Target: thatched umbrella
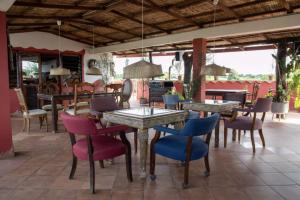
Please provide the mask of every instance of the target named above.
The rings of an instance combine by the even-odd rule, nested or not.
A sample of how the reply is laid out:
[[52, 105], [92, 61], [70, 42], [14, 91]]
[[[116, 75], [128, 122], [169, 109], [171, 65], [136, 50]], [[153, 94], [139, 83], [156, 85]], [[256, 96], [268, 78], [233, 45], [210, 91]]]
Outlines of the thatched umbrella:
[[143, 83], [143, 91], [142, 98], [144, 98], [144, 79], [147, 78], [151, 78], [163, 75], [161, 65], [157, 65], [152, 63], [147, 62], [144, 60], [142, 60], [127, 66], [123, 69], [123, 78], [126, 79], [142, 79]]

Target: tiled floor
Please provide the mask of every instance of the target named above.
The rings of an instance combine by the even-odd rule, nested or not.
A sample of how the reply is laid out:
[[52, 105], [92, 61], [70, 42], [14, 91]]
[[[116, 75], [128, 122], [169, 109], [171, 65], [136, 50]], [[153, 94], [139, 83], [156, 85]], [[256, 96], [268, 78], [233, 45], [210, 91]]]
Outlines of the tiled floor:
[[[242, 135], [241, 143], [229, 141], [228, 147], [224, 149], [222, 143], [224, 138], [221, 138], [221, 148], [215, 148], [211, 144], [210, 153], [211, 176], [206, 178], [202, 175], [204, 170], [203, 160], [192, 162], [190, 169], [190, 189], [180, 189], [183, 178], [183, 167], [178, 163], [158, 156], [156, 171], [157, 177], [156, 181], [138, 179], [138, 165], [139, 155], [133, 155], [133, 168], [134, 180], [131, 184], [127, 182], [123, 157], [117, 158], [112, 165], [106, 161], [104, 169], [96, 167], [96, 195], [89, 194], [89, 168], [87, 162], [81, 161], [77, 169], [74, 180], [68, 180], [71, 163], [71, 153], [68, 135], [64, 133], [39, 132], [37, 121], [32, 127], [32, 132], [28, 135], [20, 131], [21, 119], [13, 116], [14, 148], [18, 155], [14, 158], [0, 161], [0, 199], [9, 200], [21, 199], [36, 200], [58, 200], [79, 199], [83, 200], [94, 199], [173, 199], [210, 199], [214, 200], [231, 199], [275, 200], [280, 199], [300, 200], [300, 114], [291, 113], [285, 121], [271, 121], [271, 116], [268, 115], [264, 128], [264, 133], [266, 140], [266, 149], [262, 149], [258, 134], [256, 136], [257, 153], [253, 156], [249, 135]], [[60, 123], [60, 131], [64, 130]], [[128, 135], [132, 141], [132, 133]]]

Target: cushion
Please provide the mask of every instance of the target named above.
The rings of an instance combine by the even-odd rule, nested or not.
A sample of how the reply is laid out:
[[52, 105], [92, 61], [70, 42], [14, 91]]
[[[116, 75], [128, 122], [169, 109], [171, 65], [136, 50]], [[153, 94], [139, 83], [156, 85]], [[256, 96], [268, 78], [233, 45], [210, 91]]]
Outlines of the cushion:
[[47, 112], [45, 110], [39, 109], [32, 109], [34, 110], [29, 110], [27, 114], [26, 112], [23, 113], [24, 117], [30, 117], [42, 115], [47, 115]]
[[[52, 110], [52, 106], [53, 105], [50, 104], [42, 106], [42, 109], [47, 111], [51, 111]], [[62, 110], [63, 108], [64, 107], [60, 104], [56, 104], [57, 108], [57, 110]]]
[[198, 119], [199, 117], [199, 112], [193, 111], [190, 110], [189, 113], [188, 119]]
[[[93, 146], [94, 150], [93, 157], [94, 160], [102, 160], [109, 159], [125, 154], [125, 145], [119, 140], [109, 136], [101, 136], [97, 135], [99, 136], [93, 136], [92, 139]], [[85, 138], [77, 141], [73, 146], [73, 151], [75, 155], [78, 159], [84, 160], [88, 160], [88, 147], [86, 139]]]
[[[90, 109], [86, 108], [88, 109], [79, 109], [76, 111], [76, 115], [89, 114], [90, 113]], [[70, 115], [75, 115], [74, 110], [75, 109], [69, 109], [64, 112], [68, 113]]]
[[[157, 141], [154, 146], [154, 150], [157, 154], [173, 159], [183, 161], [186, 159], [186, 145], [188, 137], [182, 136], [173, 135], [169, 135], [162, 138]], [[192, 145], [191, 160], [195, 160], [203, 157], [207, 155], [208, 153], [208, 145], [199, 137], [193, 137]]]
[[[242, 116], [238, 116], [234, 121], [230, 121], [226, 119], [224, 120], [225, 126], [225, 127], [234, 129], [243, 130], [251, 130], [253, 121], [253, 119], [252, 117]], [[262, 123], [261, 119], [256, 118], [255, 123], [254, 130], [262, 129]]]

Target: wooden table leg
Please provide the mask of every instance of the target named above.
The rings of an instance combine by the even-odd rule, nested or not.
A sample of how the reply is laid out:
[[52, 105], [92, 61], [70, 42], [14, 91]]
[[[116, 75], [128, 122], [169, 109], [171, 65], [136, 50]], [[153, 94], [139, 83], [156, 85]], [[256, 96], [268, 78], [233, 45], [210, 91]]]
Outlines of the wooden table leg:
[[138, 134], [140, 145], [140, 178], [146, 178], [147, 176], [146, 170], [147, 160], [148, 142], [149, 135], [148, 133], [148, 129], [138, 129]]
[[52, 106], [52, 123], [53, 131], [51, 132], [56, 133], [57, 133], [58, 129], [57, 120], [58, 122], [58, 114], [56, 102], [53, 98], [51, 102]]
[[220, 120], [218, 120], [218, 121], [215, 128], [215, 147], [219, 147], [219, 134], [220, 124]]

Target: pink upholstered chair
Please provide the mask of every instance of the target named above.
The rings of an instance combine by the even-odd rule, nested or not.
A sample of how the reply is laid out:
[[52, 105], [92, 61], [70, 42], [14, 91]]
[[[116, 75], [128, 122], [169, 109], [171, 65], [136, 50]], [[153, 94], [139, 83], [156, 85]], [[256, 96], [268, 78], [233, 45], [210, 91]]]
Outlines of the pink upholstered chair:
[[[90, 189], [92, 193], [95, 193], [95, 174], [94, 161], [102, 161], [107, 159], [111, 159], [118, 156], [125, 154], [126, 162], [127, 179], [132, 182], [131, 154], [131, 149], [130, 144], [125, 135], [125, 132], [128, 126], [119, 125], [107, 128], [97, 129], [93, 120], [89, 118], [77, 116], [72, 116], [62, 112], [61, 117], [64, 125], [69, 134], [71, 142], [73, 154], [73, 159], [72, 166], [70, 174], [69, 179], [73, 179], [76, 169], [77, 163], [77, 159], [82, 160], [88, 160], [90, 165]], [[87, 136], [85, 138], [76, 140], [75, 134]], [[120, 133], [121, 140], [120, 140], [110, 136], [116, 134], [116, 133]]]
[[[228, 128], [233, 129], [233, 134], [236, 134], [236, 130], [238, 130], [238, 139], [240, 142], [240, 134], [241, 130], [245, 130], [243, 131], [249, 130], [250, 132], [251, 139], [253, 151], [254, 154], [255, 152], [254, 130], [258, 130], [262, 143], [263, 147], [265, 147], [265, 142], [263, 134], [263, 130], [262, 128], [266, 112], [270, 111], [272, 102], [272, 98], [258, 98], [256, 102], [253, 107], [249, 108], [245, 108], [235, 109], [236, 113], [239, 112], [245, 112], [252, 113], [254, 117], [248, 116], [240, 116], [236, 117], [237, 115], [231, 119], [225, 119], [224, 122], [224, 147], [226, 147], [227, 143], [227, 136]], [[261, 118], [257, 118], [257, 113], [262, 113], [262, 117]]]
[[[94, 97], [91, 99], [90, 108], [90, 115], [94, 117], [100, 124], [102, 127], [106, 127], [107, 125], [105, 121], [103, 119], [103, 113], [121, 109], [122, 108], [118, 105], [114, 96], [97, 96], [99, 97]], [[135, 153], [137, 153], [137, 129], [135, 128], [128, 127], [126, 133], [129, 133], [134, 132], [134, 145]]]

